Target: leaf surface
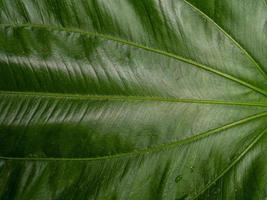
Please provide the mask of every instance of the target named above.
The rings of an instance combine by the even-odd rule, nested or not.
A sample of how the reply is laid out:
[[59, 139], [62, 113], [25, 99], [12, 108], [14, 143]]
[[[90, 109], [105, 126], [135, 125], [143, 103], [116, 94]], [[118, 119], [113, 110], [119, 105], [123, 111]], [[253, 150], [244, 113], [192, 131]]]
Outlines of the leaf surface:
[[125, 199], [129, 200], [152, 199], [172, 200], [194, 199], [223, 200], [227, 199], [248, 200], [266, 199], [267, 194], [267, 131], [266, 127], [267, 113], [267, 9], [265, 0], [252, 1], [248, 0], [145, 0], [56, 0], [0, 0], [0, 199], [44, 200], [51, 199]]

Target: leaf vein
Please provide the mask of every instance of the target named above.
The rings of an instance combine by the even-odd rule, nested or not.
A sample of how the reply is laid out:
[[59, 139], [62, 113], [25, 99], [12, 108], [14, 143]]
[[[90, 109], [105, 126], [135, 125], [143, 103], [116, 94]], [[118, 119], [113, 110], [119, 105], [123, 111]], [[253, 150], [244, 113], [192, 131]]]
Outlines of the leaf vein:
[[224, 125], [220, 127], [206, 131], [184, 139], [163, 144], [156, 146], [149, 147], [144, 149], [141, 149], [130, 152], [116, 154], [107, 156], [103, 156], [87, 158], [65, 158], [61, 157], [61, 158], [50, 157], [44, 158], [46, 157], [14, 157], [0, 156], [0, 159], [5, 160], [10, 160], [31, 161], [89, 161], [106, 160], [123, 158], [128, 157], [132, 157], [144, 154], [157, 152], [171, 149], [176, 147], [182, 145], [194, 142], [201, 139], [206, 138], [217, 133], [234, 127], [256, 119], [261, 118], [267, 116], [267, 112], [261, 112], [263, 113], [258, 113], [244, 118], [234, 122], [227, 124]]
[[59, 27], [45, 24], [0, 24], [0, 26], [5, 27], [23, 27], [36, 28], [40, 28], [70, 32], [77, 33], [83, 35], [89, 35], [102, 38], [120, 43], [126, 45], [132, 46], [138, 48], [155, 53], [169, 57], [192, 65], [201, 69], [215, 74], [224, 78], [232, 81], [251, 89], [258, 93], [263, 95], [267, 97], [267, 91], [264, 90], [247, 82], [228, 74], [205, 65], [197, 62], [193, 60], [168, 52], [163, 50], [150, 47], [130, 41], [119, 38], [109, 35], [99, 33], [95, 32], [91, 32], [80, 29], [74, 28]]
[[267, 129], [264, 129], [260, 134], [255, 137], [252, 141], [239, 155], [230, 165], [223, 170], [221, 172], [214, 180], [209, 183], [197, 194], [191, 199], [194, 200], [196, 199], [207, 190], [213, 185], [221, 178], [239, 162], [253, 147], [264, 135], [267, 131]]
[[267, 107], [267, 102], [247, 102], [225, 101], [221, 100], [199, 99], [184, 99], [171, 97], [149, 96], [134, 96], [112, 95], [102, 95], [80, 94], [75, 94], [55, 93], [41, 92], [11, 91], [1, 91], [0, 89], [0, 96], [24, 96], [44, 98], [65, 99], [81, 100], [110, 101], [152, 101], [182, 103], [212, 104], [227, 105], [232, 106], [230, 105], [243, 106]]
[[192, 8], [192, 10], [197, 12], [205, 18], [214, 24], [224, 35], [232, 41], [234, 45], [238, 47], [248, 58], [256, 67], [263, 76], [267, 79], [267, 74], [260, 65], [251, 54], [249, 54], [247, 50], [241, 46], [241, 44], [235, 39], [225, 30], [220, 26], [211, 18], [206, 14], [198, 8], [186, 0], [183, 1]]

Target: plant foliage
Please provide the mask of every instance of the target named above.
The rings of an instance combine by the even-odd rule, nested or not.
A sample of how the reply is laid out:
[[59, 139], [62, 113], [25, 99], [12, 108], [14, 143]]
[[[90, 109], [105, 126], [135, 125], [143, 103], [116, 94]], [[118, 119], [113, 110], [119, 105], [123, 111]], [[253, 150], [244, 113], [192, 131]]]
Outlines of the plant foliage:
[[267, 195], [267, 28], [267, 5], [265, 0], [0, 0], [0, 200], [47, 200], [51, 199], [106, 200], [156, 200], [190, 200], [264, 200]]

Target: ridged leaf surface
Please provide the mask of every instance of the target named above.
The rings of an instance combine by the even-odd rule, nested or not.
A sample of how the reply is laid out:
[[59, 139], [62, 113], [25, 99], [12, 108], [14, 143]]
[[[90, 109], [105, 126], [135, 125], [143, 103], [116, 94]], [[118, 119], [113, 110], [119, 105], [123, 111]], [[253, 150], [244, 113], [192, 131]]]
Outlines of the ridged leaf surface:
[[262, 200], [267, 198], [267, 11], [266, 0], [0, 0], [0, 200], [88, 200], [194, 200]]

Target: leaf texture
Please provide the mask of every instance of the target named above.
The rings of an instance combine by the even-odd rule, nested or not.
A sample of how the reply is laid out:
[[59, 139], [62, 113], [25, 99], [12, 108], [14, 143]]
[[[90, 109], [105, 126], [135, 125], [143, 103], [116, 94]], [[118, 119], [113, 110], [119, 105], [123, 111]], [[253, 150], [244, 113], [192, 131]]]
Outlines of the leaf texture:
[[15, 199], [24, 200], [84, 199], [105, 200], [113, 199], [128, 200], [153, 199], [170, 200], [233, 200], [261, 200], [267, 198], [267, 128], [267, 8], [265, 0], [144, 0], [57, 0], [0, 0], [0, 199], [7, 200]]

